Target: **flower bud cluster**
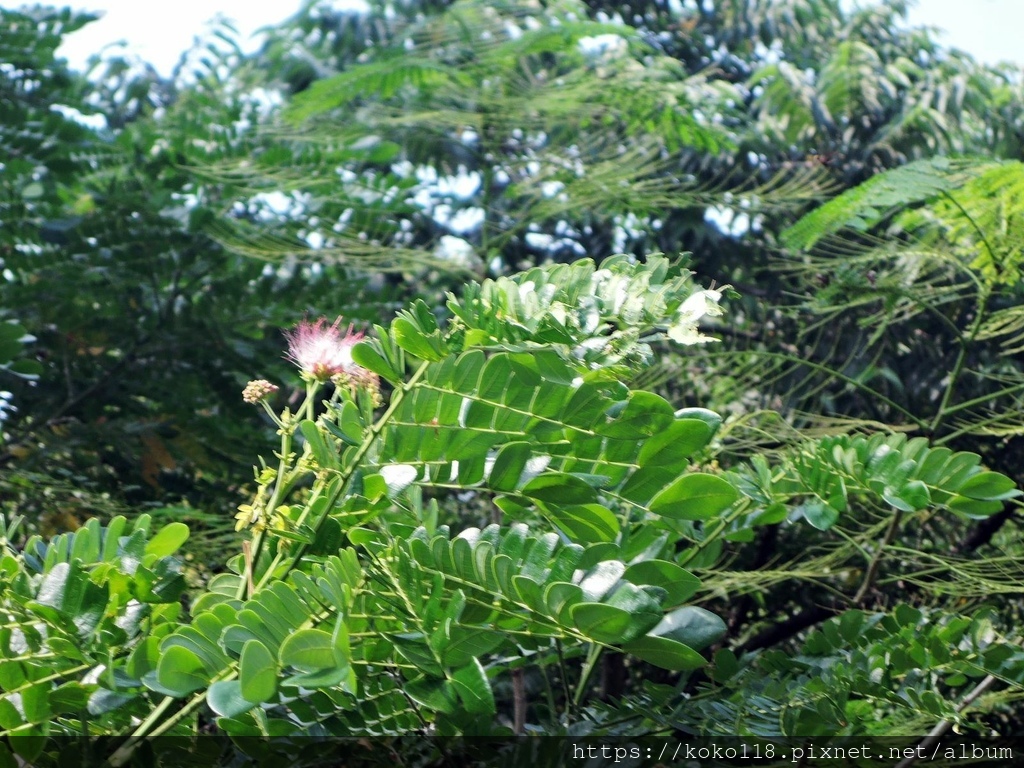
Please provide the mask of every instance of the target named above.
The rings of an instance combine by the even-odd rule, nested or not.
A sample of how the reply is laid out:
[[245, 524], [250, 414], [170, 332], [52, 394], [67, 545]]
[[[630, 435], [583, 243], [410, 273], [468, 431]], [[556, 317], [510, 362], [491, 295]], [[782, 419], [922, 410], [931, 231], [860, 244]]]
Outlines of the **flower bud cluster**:
[[242, 395], [244, 402], [251, 404], [257, 404], [279, 390], [279, 387], [263, 379], [249, 381], [244, 389]]

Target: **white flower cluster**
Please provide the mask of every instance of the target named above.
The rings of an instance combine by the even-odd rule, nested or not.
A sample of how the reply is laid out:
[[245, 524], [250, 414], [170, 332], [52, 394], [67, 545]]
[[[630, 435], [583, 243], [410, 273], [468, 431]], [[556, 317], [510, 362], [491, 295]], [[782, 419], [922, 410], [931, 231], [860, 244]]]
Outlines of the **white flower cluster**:
[[667, 330], [668, 337], [678, 343], [686, 345], [701, 344], [717, 340], [699, 332], [698, 325], [702, 318], [722, 315], [722, 310], [718, 303], [721, 298], [721, 292], [713, 289], [708, 289], [696, 292], [687, 298], [680, 306], [673, 324]]

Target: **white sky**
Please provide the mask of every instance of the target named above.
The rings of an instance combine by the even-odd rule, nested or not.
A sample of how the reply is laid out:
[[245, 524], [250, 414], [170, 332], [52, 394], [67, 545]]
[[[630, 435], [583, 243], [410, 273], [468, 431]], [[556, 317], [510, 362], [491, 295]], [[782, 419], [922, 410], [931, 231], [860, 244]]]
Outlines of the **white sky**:
[[[205, 34], [211, 21], [220, 14], [232, 21], [245, 41], [249, 41], [257, 29], [284, 21], [300, 8], [299, 0], [174, 0], [167, 2], [156, 0], [62, 0], [68, 4], [83, 10], [103, 12], [103, 17], [68, 37], [59, 51], [73, 66], [82, 67], [90, 55], [109, 45], [123, 41], [127, 43], [125, 52], [151, 64], [162, 74], [168, 75], [184, 51], [191, 47], [195, 39]], [[61, 0], [52, 0], [56, 5]]]
[[[75, 66], [82, 66], [90, 54], [120, 40], [128, 41], [128, 51], [151, 63], [163, 74], [168, 74], [179, 57], [206, 28], [206, 23], [219, 13], [235, 22], [240, 33], [247, 39], [260, 27], [281, 22], [299, 9], [299, 0], [175, 0], [167, 3], [155, 0], [64, 0], [74, 6], [105, 13], [105, 17], [71, 36], [60, 51]], [[945, 30], [940, 39], [946, 45], [963, 49], [988, 64], [1005, 60], [1024, 65], [1024, 44], [1021, 40], [1024, 27], [1024, 0], [919, 0], [909, 16], [912, 24], [935, 26]], [[21, 3], [0, 0], [0, 4], [14, 6]], [[852, 5], [856, 0], [844, 0]]]
[[1021, 34], [1024, 29], [1024, 0], [919, 0], [909, 13], [910, 22], [916, 26], [934, 26], [943, 29], [939, 39], [944, 45], [965, 50], [979, 60], [989, 64], [1008, 62], [1024, 66], [1024, 47]]

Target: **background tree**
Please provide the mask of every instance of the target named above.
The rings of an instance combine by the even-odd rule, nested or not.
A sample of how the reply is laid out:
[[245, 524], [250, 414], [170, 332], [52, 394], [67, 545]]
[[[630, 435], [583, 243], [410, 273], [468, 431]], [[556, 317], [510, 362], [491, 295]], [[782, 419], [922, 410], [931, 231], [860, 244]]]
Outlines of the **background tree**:
[[[708, 72], [689, 72], [628, 24], [589, 22], [585, 5], [478, 4], [463, 2], [413, 19], [400, 15], [380, 25], [368, 48], [356, 31], [375, 18], [331, 13], [315, 5], [271, 39], [258, 61], [265, 72], [278, 73], [288, 87], [301, 88], [284, 115], [290, 126], [259, 166], [231, 164], [222, 172], [266, 188], [284, 183], [309, 195], [316, 212], [315, 247], [308, 248], [309, 218], [282, 226], [280, 239], [259, 239], [259, 228], [237, 223], [234, 238], [224, 241], [268, 256], [304, 254], [309, 260], [368, 259], [389, 263], [416, 253], [495, 272], [548, 259], [571, 260], [585, 253], [599, 258], [617, 251], [679, 250], [678, 234], [660, 235], [666, 218], [683, 211], [700, 221], [708, 202], [722, 201], [728, 189], [759, 210], [805, 202], [821, 194], [826, 174], [815, 166], [790, 165], [759, 180], [724, 172], [694, 175], [699, 163], [736, 150], [742, 95], [735, 85]], [[297, 62], [318, 57], [321, 80], [293, 82]], [[346, 185], [336, 185], [335, 162], [343, 163]]]
[[265, 106], [242, 79], [220, 79], [221, 69], [238, 65], [237, 51], [222, 41], [206, 52], [213, 58], [191, 70], [190, 86], [161, 80], [120, 60], [100, 63], [92, 81], [72, 72], [53, 54], [63, 36], [90, 19], [64, 10], [3, 11], [5, 81], [3, 150], [5, 211], [3, 308], [35, 336], [33, 365], [23, 359], [11, 372], [39, 374], [37, 380], [5, 380], [20, 411], [5, 424], [3, 485], [10, 510], [59, 529], [135, 506], [184, 502], [201, 518], [237, 493], [233, 467], [266, 438], [265, 427], [247, 422], [238, 394], [256, 360], [273, 361], [279, 354], [277, 331], [313, 305], [352, 308], [334, 292], [346, 284], [342, 275], [327, 281], [309, 271], [267, 270], [262, 264], [223, 249], [206, 231], [228, 205], [218, 187], [198, 182], [188, 167], [211, 157], [243, 153]]

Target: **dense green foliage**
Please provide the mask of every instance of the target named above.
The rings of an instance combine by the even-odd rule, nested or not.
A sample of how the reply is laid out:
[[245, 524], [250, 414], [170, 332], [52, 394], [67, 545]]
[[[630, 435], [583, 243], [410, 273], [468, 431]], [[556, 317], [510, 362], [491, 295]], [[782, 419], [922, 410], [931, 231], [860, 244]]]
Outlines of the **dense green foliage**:
[[[6, 748], [31, 761], [54, 755], [44, 736], [113, 736], [96, 749], [121, 764], [155, 734], [226, 733], [246, 750], [245, 737], [560, 734], [635, 738], [672, 732], [760, 737], [1017, 733], [1024, 677], [1018, 600], [1024, 587], [1018, 519], [1024, 374], [1020, 362], [1024, 203], [1019, 72], [981, 66], [900, 25], [900, 2], [847, 13], [833, 0], [685, 3], [491, 4], [462, 0], [342, 13], [313, 2], [248, 55], [222, 29], [168, 81], [117, 60], [98, 62], [91, 78], [67, 69], [54, 50], [90, 17], [42, 8], [0, 11], [0, 629], [0, 728]], [[367, 334], [303, 320], [308, 313], [357, 323]]]

